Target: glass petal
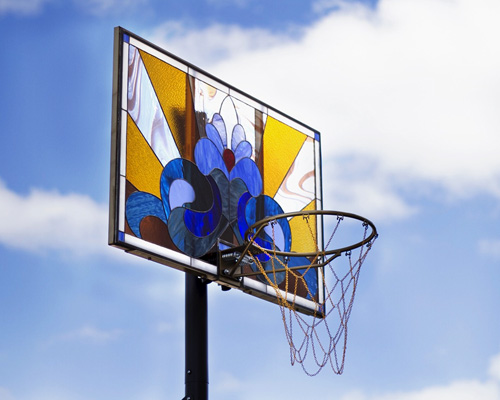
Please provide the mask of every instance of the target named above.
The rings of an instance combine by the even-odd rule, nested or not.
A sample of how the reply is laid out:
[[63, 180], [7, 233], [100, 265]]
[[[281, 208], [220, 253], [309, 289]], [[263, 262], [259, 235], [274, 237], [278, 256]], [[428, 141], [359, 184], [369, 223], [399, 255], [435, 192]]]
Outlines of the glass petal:
[[216, 127], [212, 124], [207, 124], [205, 127], [205, 131], [207, 135], [208, 139], [210, 139], [216, 146], [219, 151], [220, 154], [222, 154], [224, 150], [224, 145], [222, 141], [221, 137]]
[[235, 124], [233, 131], [232, 130], [231, 145], [231, 149], [234, 151], [241, 142], [242, 141], [246, 139], [246, 137], [244, 129], [242, 125], [238, 124], [236, 126]]
[[127, 221], [132, 231], [137, 237], [141, 238], [140, 229], [140, 223], [145, 216], [154, 216], [160, 218], [163, 222], [167, 223], [164, 209], [161, 200], [155, 196], [145, 192], [134, 192], [128, 197], [126, 204], [126, 215]]
[[229, 178], [229, 174], [225, 165], [224, 161], [215, 144], [210, 140], [205, 138], [201, 138], [197, 143], [195, 149], [195, 156], [196, 164], [201, 172], [207, 176], [213, 169], [218, 168]]
[[262, 191], [262, 179], [260, 173], [256, 164], [249, 158], [243, 158], [238, 162], [230, 172], [229, 179], [232, 180], [236, 178], [240, 178], [246, 184], [249, 191], [252, 196], [258, 196]]
[[214, 114], [211, 122], [212, 124], [216, 129], [219, 134], [221, 140], [223, 145], [223, 147], [227, 147], [227, 135], [226, 126], [224, 120], [220, 114], [216, 113], [217, 114]]
[[170, 189], [168, 202], [171, 210], [177, 207], [181, 207], [187, 203], [192, 203], [195, 199], [195, 194], [194, 189], [190, 183], [185, 180], [181, 179], [177, 179], [172, 182]]
[[236, 148], [234, 154], [236, 163], [245, 157], [250, 158], [252, 154], [252, 148], [250, 143], [246, 141], [241, 141], [237, 147]]

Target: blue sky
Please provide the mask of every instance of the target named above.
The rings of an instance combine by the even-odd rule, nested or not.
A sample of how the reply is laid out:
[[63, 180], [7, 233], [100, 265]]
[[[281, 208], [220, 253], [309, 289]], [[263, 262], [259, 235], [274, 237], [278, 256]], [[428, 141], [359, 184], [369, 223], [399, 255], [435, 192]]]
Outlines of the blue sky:
[[375, 222], [381, 235], [364, 265], [349, 328], [348, 351], [344, 375], [334, 376], [328, 369], [309, 379], [297, 365], [292, 368], [277, 306], [235, 291], [223, 292], [214, 284], [209, 285], [209, 330], [210, 394], [213, 399], [321, 398], [347, 400], [400, 400], [471, 399], [500, 400], [500, 268], [500, 115], [500, 51], [498, 47], [500, 6], [495, 0], [387, 0], [360, 2], [332, 0], [300, 1], [198, 0], [177, 3], [151, 0], [0, 0], [0, 32], [3, 38], [0, 65], [0, 99], [2, 142], [0, 149], [0, 400], [181, 399], [184, 394], [184, 274], [128, 255], [107, 245], [113, 27], [120, 25], [157, 44], [260, 99], [318, 129], [322, 133], [325, 207], [362, 214]]

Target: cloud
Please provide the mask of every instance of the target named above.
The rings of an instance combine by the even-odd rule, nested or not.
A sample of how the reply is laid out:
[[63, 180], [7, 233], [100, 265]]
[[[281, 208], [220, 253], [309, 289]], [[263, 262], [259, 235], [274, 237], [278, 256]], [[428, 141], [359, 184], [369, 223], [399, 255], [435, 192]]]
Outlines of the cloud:
[[367, 396], [357, 393], [345, 396], [341, 400], [469, 400], [473, 399], [490, 400], [500, 400], [500, 394], [498, 384], [491, 382], [482, 383], [478, 381], [471, 381], [453, 382], [446, 386], [438, 386], [422, 389], [423, 390], [407, 393], [398, 393], [383, 395], [371, 396]]
[[104, 344], [114, 340], [121, 336], [123, 332], [119, 329], [107, 330], [103, 330], [90, 325], [86, 325], [76, 330], [68, 332], [57, 337], [57, 341], [81, 341], [94, 343], [99, 344]]
[[[140, 295], [151, 307], [163, 309], [164, 307], [173, 306], [173, 305], [182, 307], [182, 302], [184, 300], [185, 286], [185, 277], [184, 273], [173, 271], [173, 273], [169, 275], [168, 281], [159, 280], [148, 284], [141, 288]], [[159, 269], [163, 270], [168, 267], [159, 264]], [[176, 304], [177, 302], [181, 302], [180, 304]]]
[[314, 13], [321, 14], [326, 13], [332, 11], [344, 10], [348, 8], [365, 7], [368, 5], [363, 4], [363, 0], [318, 0], [312, 3], [312, 9]]
[[15, 400], [14, 396], [5, 388], [4, 387], [0, 387], [0, 400]]
[[132, 10], [137, 10], [138, 8], [149, 4], [149, 0], [73, 0], [76, 5], [87, 13], [96, 16], [101, 17], [109, 15], [119, 15]]
[[[73, 0], [73, 4], [88, 14], [100, 17], [111, 15], [120, 15], [132, 11], [149, 4], [149, 0]], [[0, 0], [0, 15], [5, 14], [30, 15], [36, 15], [43, 11], [44, 6], [50, 3], [54, 3], [54, 0]]]
[[107, 206], [95, 203], [89, 196], [77, 194], [61, 194], [55, 191], [45, 191], [38, 189], [34, 189], [26, 196], [20, 195], [10, 190], [0, 180], [0, 222], [0, 243], [6, 246], [42, 253], [57, 250], [68, 252], [74, 255], [99, 254], [108, 250], [107, 241], [107, 225], [108, 215]]
[[[494, 0], [380, 0], [376, 9], [339, 2], [339, 8], [323, 16], [312, 25], [299, 31], [276, 34], [270, 31], [215, 25], [197, 30], [185, 28], [180, 22], [168, 22], [156, 30], [153, 39], [190, 61], [198, 62], [211, 73], [316, 128], [321, 132], [324, 164], [325, 199], [336, 199], [339, 195], [349, 203], [368, 202], [367, 194], [377, 193], [388, 217], [403, 217], [414, 213], [413, 198], [423, 193], [453, 200], [478, 195], [500, 196], [500, 158], [497, 153], [500, 146], [500, 119], [497, 111], [500, 107], [500, 50], [495, 41], [500, 35], [500, 3]], [[349, 168], [369, 162], [371, 170]], [[333, 172], [337, 182], [327, 182]], [[322, 5], [325, 10], [333, 4], [329, 2]], [[342, 193], [333, 190], [340, 185]], [[391, 208], [397, 203], [396, 214]]]
[[53, 1], [51, 0], [0, 0], [0, 15], [5, 14], [31, 15], [39, 13], [42, 9], [45, 4]]
[[216, 6], [229, 6], [233, 5], [238, 7], [243, 8], [249, 5], [250, 1], [248, 0], [207, 0], [208, 4]]
[[160, 322], [156, 325], [155, 331], [160, 334], [169, 333], [174, 331], [175, 327], [171, 322], [167, 322], [164, 321]]
[[498, 354], [492, 358], [490, 362], [489, 371], [488, 371], [490, 376], [500, 382], [500, 354]]
[[229, 372], [221, 372], [218, 382], [214, 385], [214, 392], [218, 394], [219, 396], [233, 394], [236, 396], [243, 391], [249, 390], [244, 383], [237, 378]]
[[485, 381], [473, 380], [465, 380], [452, 382], [446, 385], [428, 387], [417, 391], [392, 393], [377, 395], [367, 395], [358, 391], [353, 392], [343, 396], [341, 400], [469, 400], [473, 399], [490, 400], [500, 400], [500, 353], [491, 359], [489, 371], [490, 379]]
[[375, 161], [370, 162], [355, 156], [350, 157], [328, 157], [323, 164], [323, 174], [324, 208], [351, 212], [372, 218], [382, 218], [389, 220], [405, 218], [418, 212], [418, 207], [408, 204], [394, 188], [394, 181], [389, 174], [380, 173]]
[[280, 34], [272, 34], [264, 28], [245, 28], [235, 25], [214, 24], [199, 30], [197, 27], [183, 21], [168, 21], [153, 29], [147, 36], [154, 43], [194, 64], [204, 67], [212, 65], [220, 60], [230, 60], [240, 56], [244, 57], [255, 51], [272, 48], [292, 41], [291, 32]]
[[479, 252], [484, 255], [491, 256], [495, 258], [500, 258], [500, 239], [484, 239], [480, 241], [479, 242]]

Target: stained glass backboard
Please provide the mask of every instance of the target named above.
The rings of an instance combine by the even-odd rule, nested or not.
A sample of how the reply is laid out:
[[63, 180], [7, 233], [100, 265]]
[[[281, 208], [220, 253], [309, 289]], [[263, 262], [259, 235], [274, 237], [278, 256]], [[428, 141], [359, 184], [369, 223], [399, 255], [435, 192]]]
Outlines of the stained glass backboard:
[[[320, 136], [317, 131], [133, 34], [121, 28], [115, 28], [115, 43], [109, 243], [132, 253], [186, 272], [193, 273], [224, 285], [214, 254], [219, 250], [241, 245], [247, 228], [256, 221], [267, 216], [301, 210], [322, 209]], [[283, 251], [314, 251], [309, 229], [298, 217], [286, 221], [275, 240]], [[241, 279], [236, 286], [243, 291], [271, 301], [276, 301], [275, 291], [258, 275]], [[316, 269], [310, 269], [306, 278], [309, 289], [297, 303], [305, 313], [317, 304], [310, 299], [311, 295], [321, 303], [323, 288]], [[322, 226], [319, 220], [314, 233], [317, 243], [322, 243]]]

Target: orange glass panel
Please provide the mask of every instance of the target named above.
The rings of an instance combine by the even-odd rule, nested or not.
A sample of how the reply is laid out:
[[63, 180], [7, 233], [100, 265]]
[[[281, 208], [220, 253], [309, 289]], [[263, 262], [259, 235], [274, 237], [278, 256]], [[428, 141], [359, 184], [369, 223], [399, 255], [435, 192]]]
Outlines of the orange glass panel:
[[161, 199], [160, 186], [160, 178], [163, 168], [160, 162], [130, 116], [128, 116], [127, 131], [126, 179], [139, 190], [150, 193]]
[[195, 139], [193, 133], [195, 128], [191, 92], [188, 87], [188, 78], [186, 73], [151, 55], [141, 50], [141, 57], [154, 88], [164, 114], [182, 157], [192, 161], [192, 157]]
[[263, 193], [271, 197], [275, 195], [282, 183], [307, 137], [306, 135], [273, 118], [268, 116], [265, 127], [263, 141]]
[[[298, 252], [312, 252], [317, 251], [317, 228], [316, 219], [319, 216], [310, 215], [308, 220], [301, 216], [293, 217], [289, 222], [292, 233], [292, 238], [291, 251]], [[303, 210], [316, 210], [316, 201], [312, 200]]]

